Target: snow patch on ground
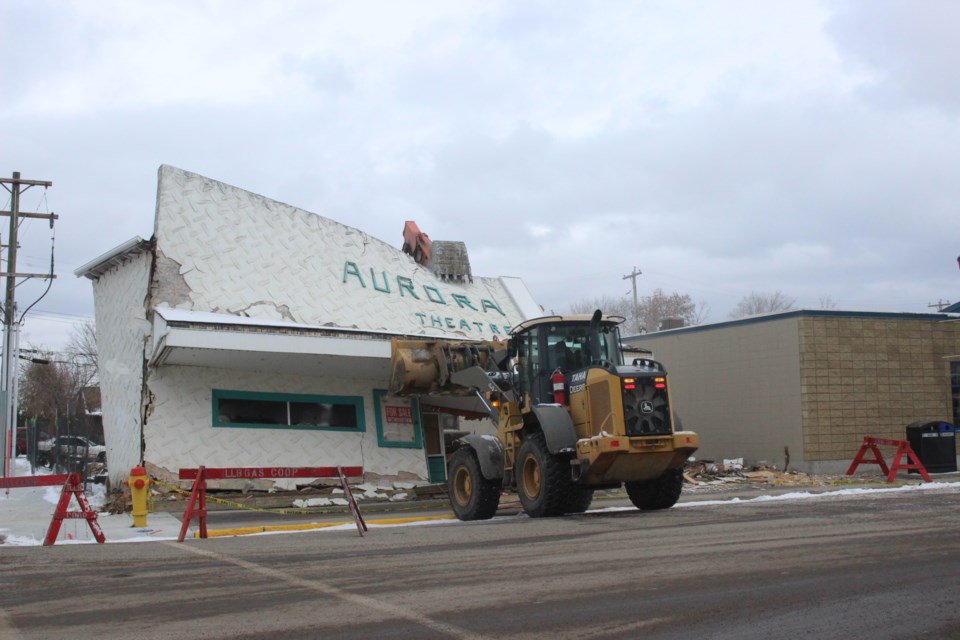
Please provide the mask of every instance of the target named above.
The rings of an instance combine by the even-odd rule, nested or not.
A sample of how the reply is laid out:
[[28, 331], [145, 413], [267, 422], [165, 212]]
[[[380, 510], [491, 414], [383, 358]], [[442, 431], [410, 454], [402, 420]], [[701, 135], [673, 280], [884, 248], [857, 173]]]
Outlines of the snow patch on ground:
[[[671, 508], [693, 508], [703, 506], [709, 506], [739, 504], [763, 502], [784, 501], [827, 498], [841, 496], [861, 496], [880, 493], [939, 490], [960, 491], [960, 483], [941, 483], [935, 482], [916, 485], [909, 485], [885, 488], [855, 488], [821, 492], [795, 492], [776, 495], [764, 495], [749, 499], [735, 498], [724, 500], [709, 500], [685, 502], [679, 502]], [[595, 513], [634, 510], [634, 507], [610, 507], [604, 509], [590, 510]]]

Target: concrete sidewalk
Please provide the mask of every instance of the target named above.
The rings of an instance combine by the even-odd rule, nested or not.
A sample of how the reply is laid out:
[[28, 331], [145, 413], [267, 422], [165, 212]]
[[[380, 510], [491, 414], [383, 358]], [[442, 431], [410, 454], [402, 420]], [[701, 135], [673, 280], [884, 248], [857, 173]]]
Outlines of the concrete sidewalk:
[[[50, 525], [63, 488], [54, 486], [0, 490], [0, 550], [4, 546], [25, 546], [42, 545]], [[133, 528], [133, 517], [129, 514], [115, 515], [101, 512], [96, 516], [107, 543], [177, 539], [180, 529], [180, 519], [169, 513], [151, 514], [148, 519], [149, 527], [144, 529]], [[86, 519], [63, 519], [55, 544], [97, 543]], [[103, 502], [103, 485], [87, 485], [95, 488], [87, 495], [93, 509], [98, 511]], [[80, 511], [79, 504], [72, 498], [68, 511]]]

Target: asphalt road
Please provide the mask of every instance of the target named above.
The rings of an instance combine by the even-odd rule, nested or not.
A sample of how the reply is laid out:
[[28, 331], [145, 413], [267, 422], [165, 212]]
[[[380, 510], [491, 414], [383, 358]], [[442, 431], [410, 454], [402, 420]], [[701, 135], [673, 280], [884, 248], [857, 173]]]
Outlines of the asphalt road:
[[655, 514], [621, 510], [539, 521], [516, 515], [487, 522], [371, 529], [363, 539], [352, 530], [170, 542], [7, 548], [0, 550], [0, 639], [207, 638], [214, 639], [297, 638], [692, 638], [838, 638], [960, 638], [960, 489], [952, 489], [676, 508]]

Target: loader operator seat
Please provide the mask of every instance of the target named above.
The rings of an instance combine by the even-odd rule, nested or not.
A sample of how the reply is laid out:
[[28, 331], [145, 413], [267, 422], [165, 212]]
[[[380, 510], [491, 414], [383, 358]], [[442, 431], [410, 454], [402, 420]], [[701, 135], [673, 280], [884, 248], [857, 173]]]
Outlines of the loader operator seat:
[[573, 354], [567, 345], [565, 340], [562, 338], [551, 347], [551, 367], [554, 369], [558, 368], [564, 371], [570, 371], [573, 367]]

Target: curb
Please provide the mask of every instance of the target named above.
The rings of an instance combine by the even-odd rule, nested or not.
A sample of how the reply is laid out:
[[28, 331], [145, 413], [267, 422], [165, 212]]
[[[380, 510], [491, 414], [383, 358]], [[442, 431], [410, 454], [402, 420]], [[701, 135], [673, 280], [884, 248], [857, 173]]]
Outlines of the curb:
[[[271, 532], [292, 531], [302, 531], [328, 528], [346, 525], [356, 525], [353, 520], [347, 521], [324, 523], [314, 523], [283, 525], [268, 525], [211, 530], [207, 530], [207, 537], [227, 537]], [[456, 519], [455, 515], [426, 516], [380, 519], [366, 522], [369, 525], [394, 525], [428, 521], [451, 520]], [[195, 531], [193, 538], [199, 538], [199, 531]]]

